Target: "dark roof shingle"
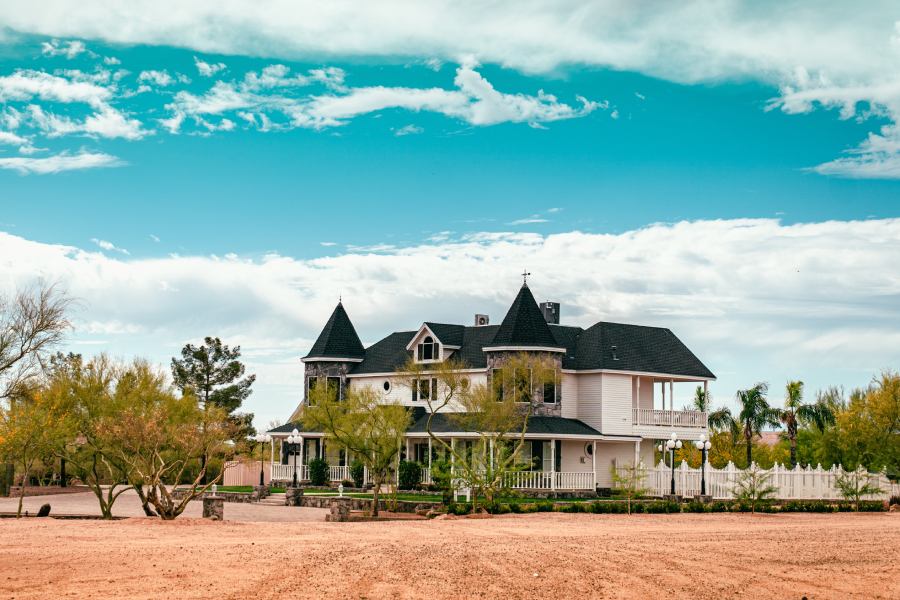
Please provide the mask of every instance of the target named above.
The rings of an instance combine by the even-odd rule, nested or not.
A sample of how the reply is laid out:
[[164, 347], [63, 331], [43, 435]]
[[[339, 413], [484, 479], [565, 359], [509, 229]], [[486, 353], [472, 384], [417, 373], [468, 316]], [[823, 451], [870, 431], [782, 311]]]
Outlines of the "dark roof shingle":
[[311, 349], [305, 358], [362, 358], [366, 357], [366, 352], [341, 302], [339, 302]]
[[556, 341], [543, 314], [537, 304], [528, 286], [523, 284], [519, 292], [503, 320], [491, 345], [496, 346], [531, 347], [555, 347]]

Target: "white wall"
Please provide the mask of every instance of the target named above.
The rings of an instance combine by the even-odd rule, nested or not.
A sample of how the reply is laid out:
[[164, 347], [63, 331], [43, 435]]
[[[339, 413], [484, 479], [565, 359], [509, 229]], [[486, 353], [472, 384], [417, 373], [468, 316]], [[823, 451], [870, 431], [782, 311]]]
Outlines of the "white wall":
[[578, 418], [579, 414], [579, 399], [578, 378], [576, 375], [566, 373], [561, 375], [561, 416], [568, 418]]
[[[410, 407], [420, 406], [427, 409], [429, 403], [419, 400], [413, 402], [411, 390], [408, 386], [405, 378], [394, 376], [377, 375], [379, 376], [359, 376], [348, 379], [353, 387], [367, 386], [373, 389], [384, 402], [398, 403]], [[469, 386], [487, 385], [487, 373], [469, 373], [465, 375], [469, 380]], [[385, 381], [391, 381], [391, 388], [389, 392], [385, 392], [383, 386]], [[452, 405], [447, 407], [447, 411], [459, 410], [458, 406]], [[439, 395], [441, 394], [439, 383]]]
[[561, 443], [561, 471], [566, 472], [589, 472], [592, 468], [592, 462], [591, 458], [585, 451], [585, 445], [591, 443], [586, 441], [564, 440]]
[[601, 391], [602, 403], [601, 423], [600, 432], [606, 434], [632, 434], [632, 377], [627, 375], [608, 373], [603, 373], [601, 379], [602, 393]]
[[577, 380], [578, 399], [577, 410], [577, 418], [599, 431], [602, 431], [602, 383], [601, 374], [597, 373], [586, 373], [582, 374], [575, 374], [569, 375]]
[[[617, 459], [620, 465], [633, 463], [635, 446], [634, 442], [597, 442], [597, 448], [596, 464], [597, 466], [597, 485], [601, 487], [612, 487], [612, 483], [611, 469]], [[641, 443], [641, 452], [643, 455], [644, 450], [643, 446], [646, 445], [646, 441]], [[649, 466], [652, 461], [652, 453], [650, 456], [650, 462], [644, 462]], [[652, 448], [652, 444], [647, 446]]]
[[654, 394], [653, 379], [649, 377], [640, 377], [640, 385], [638, 403], [638, 407], [644, 409], [653, 409]]

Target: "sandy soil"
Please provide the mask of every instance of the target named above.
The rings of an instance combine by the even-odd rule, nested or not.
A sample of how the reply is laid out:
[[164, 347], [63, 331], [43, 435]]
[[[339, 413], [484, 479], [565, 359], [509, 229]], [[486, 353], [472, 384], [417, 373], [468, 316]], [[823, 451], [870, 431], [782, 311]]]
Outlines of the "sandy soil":
[[0, 597], [5, 598], [284, 598], [307, 597], [362, 598], [552, 598], [565, 597], [604, 598], [900, 598], [900, 514], [891, 514], [787, 515], [611, 515], [555, 514], [509, 515], [481, 520], [467, 519], [381, 523], [265, 522], [207, 522], [190, 518], [168, 523], [145, 519], [104, 522], [0, 519]]

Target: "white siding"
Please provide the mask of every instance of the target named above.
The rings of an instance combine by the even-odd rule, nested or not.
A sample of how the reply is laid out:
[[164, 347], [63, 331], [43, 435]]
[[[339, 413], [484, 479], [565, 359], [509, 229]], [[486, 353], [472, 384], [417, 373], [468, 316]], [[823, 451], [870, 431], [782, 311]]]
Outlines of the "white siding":
[[577, 412], [577, 418], [594, 428], [602, 432], [602, 383], [601, 374], [597, 373], [586, 373], [584, 374], [572, 375], [577, 381], [576, 385], [578, 393]]
[[592, 465], [591, 457], [585, 451], [585, 445], [591, 443], [584, 441], [577, 441], [563, 440], [561, 443], [561, 471], [566, 472], [587, 472], [591, 471]]
[[653, 379], [648, 377], [640, 377], [639, 408], [649, 409], [653, 409], [653, 395], [654, 391], [653, 384]]
[[[380, 375], [382, 376], [366, 376], [354, 377], [349, 380], [352, 386], [358, 389], [362, 386], [369, 386], [379, 395], [383, 402], [399, 403], [410, 407], [419, 406], [427, 408], [428, 404], [420, 400], [413, 402], [411, 389], [408, 387], [406, 379], [402, 377]], [[480, 373], [466, 374], [471, 386], [487, 385], [487, 375]], [[385, 392], [383, 386], [385, 381], [391, 381], [391, 388], [389, 392]], [[458, 406], [451, 405], [445, 410], [458, 410]], [[439, 395], [441, 394], [439, 384]]]
[[604, 434], [632, 434], [632, 377], [628, 375], [605, 373], [602, 376], [602, 390], [601, 395], [602, 399], [601, 426], [599, 430]]
[[613, 480], [612, 482], [611, 470], [618, 460], [618, 465], [632, 464], [634, 460], [634, 454], [635, 446], [634, 442], [597, 442], [597, 485], [600, 487], [612, 488]]
[[561, 416], [568, 418], [578, 418], [579, 414], [578, 408], [579, 404], [578, 399], [579, 390], [578, 389], [578, 377], [573, 374], [562, 374], [561, 379], [561, 388], [560, 392], [561, 400]]

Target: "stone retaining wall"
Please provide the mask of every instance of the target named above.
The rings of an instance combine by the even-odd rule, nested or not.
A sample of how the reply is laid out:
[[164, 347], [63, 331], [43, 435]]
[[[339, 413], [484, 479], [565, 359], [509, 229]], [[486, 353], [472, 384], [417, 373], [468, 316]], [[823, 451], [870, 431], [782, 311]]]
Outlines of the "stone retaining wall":
[[[435, 507], [439, 502], [398, 501], [396, 511], [406, 513], [415, 513], [419, 510], [427, 510]], [[332, 501], [336, 498], [333, 496], [303, 496], [300, 500], [300, 506], [318, 508], [331, 508]], [[369, 510], [372, 504], [371, 499], [361, 498], [351, 498], [345, 497], [340, 500], [349, 505], [350, 509], [358, 511], [365, 510]], [[391, 510], [393, 503], [389, 500], [379, 499], [379, 510]]]

